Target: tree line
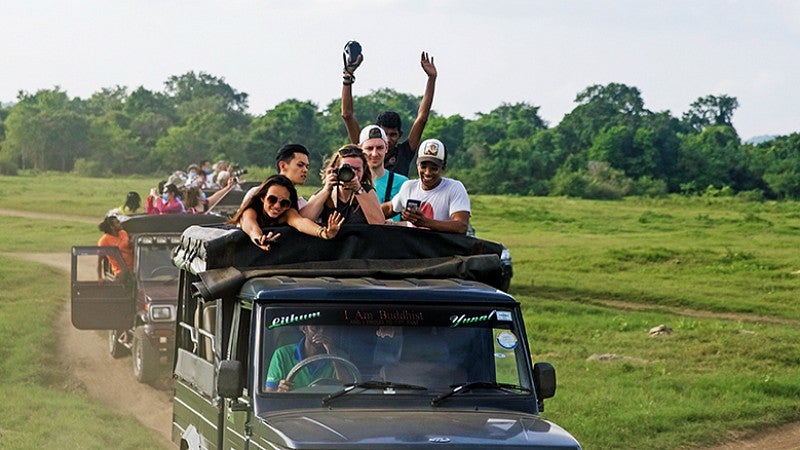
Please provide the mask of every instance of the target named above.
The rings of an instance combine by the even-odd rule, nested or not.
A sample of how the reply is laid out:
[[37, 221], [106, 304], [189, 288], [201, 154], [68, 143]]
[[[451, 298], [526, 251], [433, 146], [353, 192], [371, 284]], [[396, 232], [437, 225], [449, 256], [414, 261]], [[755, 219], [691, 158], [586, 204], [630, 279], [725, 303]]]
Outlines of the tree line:
[[[626, 195], [663, 195], [669, 193], [739, 194], [755, 198], [800, 198], [800, 133], [782, 136], [757, 144], [743, 143], [731, 122], [739, 101], [729, 95], [710, 95], [698, 98], [680, 118], [667, 111], [654, 112], [647, 109], [638, 88], [622, 84], [592, 85], [575, 95], [576, 106], [554, 127], [539, 117], [539, 107], [527, 103], [503, 104], [470, 120], [459, 114], [446, 117], [432, 111], [423, 138], [439, 138], [448, 148], [448, 176], [461, 180], [473, 194], [563, 195], [588, 198], [619, 198]], [[203, 160], [228, 160], [243, 166], [272, 167], [276, 149], [292, 141], [308, 147], [313, 171], [321, 167], [323, 159], [348, 140], [340, 116], [340, 99], [335, 99], [323, 108], [309, 101], [286, 100], [260, 115], [247, 113], [248, 95], [233, 88], [223, 79], [203, 72], [169, 77], [162, 91], [121, 87], [104, 88], [87, 99], [73, 98], [59, 88], [19, 93], [16, 104], [0, 106], [0, 174], [15, 174], [18, 170], [71, 171], [91, 176], [167, 173]], [[401, 115], [406, 130], [414, 120], [421, 98], [390, 89], [381, 89], [353, 99], [358, 122], [367, 125], [382, 111], [393, 110]]]

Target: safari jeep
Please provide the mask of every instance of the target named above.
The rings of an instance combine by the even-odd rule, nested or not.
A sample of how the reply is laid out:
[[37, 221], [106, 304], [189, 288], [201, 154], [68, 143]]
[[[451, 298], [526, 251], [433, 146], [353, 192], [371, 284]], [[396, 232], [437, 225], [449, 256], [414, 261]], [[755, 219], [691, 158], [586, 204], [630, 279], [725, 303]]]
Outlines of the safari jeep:
[[77, 246], [72, 248], [71, 293], [71, 316], [73, 325], [78, 329], [91, 330], [109, 330], [108, 348], [112, 357], [119, 358], [132, 351], [134, 376], [141, 382], [152, 382], [161, 376], [170, 374], [174, 349], [175, 312], [177, 303], [179, 272], [171, 260], [171, 251], [179, 243], [181, 232], [190, 225], [220, 223], [225, 219], [212, 215], [175, 214], [155, 216], [133, 216], [121, 223], [133, 242], [134, 267], [132, 272], [115, 278], [109, 267], [108, 258], [122, 259], [117, 247]]
[[172, 438], [182, 449], [382, 449], [395, 448], [508, 449], [515, 448], [580, 449], [578, 442], [560, 427], [539, 417], [546, 399], [556, 394], [555, 368], [544, 362], [532, 364], [520, 303], [496, 287], [507, 285], [510, 270], [501, 261], [502, 246], [475, 238], [400, 227], [351, 225], [343, 227], [336, 239], [328, 241], [312, 238], [285, 227], [269, 229], [282, 235], [268, 253], [254, 247], [240, 230], [217, 227], [188, 227], [173, 258], [182, 273], [176, 337]]

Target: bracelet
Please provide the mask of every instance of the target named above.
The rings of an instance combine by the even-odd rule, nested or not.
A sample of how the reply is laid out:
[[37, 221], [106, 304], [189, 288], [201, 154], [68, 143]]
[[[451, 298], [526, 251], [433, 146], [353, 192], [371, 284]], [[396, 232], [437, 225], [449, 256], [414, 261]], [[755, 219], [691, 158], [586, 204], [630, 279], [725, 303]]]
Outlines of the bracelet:
[[325, 229], [324, 227], [320, 227], [317, 232], [317, 237], [322, 239], [323, 238], [322, 235], [324, 231], [325, 233]]

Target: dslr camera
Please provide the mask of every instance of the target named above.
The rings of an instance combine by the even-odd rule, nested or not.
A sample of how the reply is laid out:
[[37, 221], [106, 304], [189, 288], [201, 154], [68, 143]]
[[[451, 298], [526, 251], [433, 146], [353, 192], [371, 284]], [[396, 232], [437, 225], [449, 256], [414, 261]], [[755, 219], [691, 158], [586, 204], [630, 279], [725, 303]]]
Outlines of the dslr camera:
[[337, 179], [340, 183], [344, 182], [345, 183], [350, 181], [355, 178], [355, 172], [353, 168], [349, 164], [345, 163], [340, 167], [334, 169], [334, 173], [337, 175]]

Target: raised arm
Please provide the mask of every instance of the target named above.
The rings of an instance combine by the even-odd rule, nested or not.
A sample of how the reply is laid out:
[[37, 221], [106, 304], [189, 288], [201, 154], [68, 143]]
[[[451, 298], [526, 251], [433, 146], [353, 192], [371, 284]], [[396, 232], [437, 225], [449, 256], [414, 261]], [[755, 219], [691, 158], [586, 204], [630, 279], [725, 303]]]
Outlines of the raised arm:
[[438, 73], [434, 63], [434, 58], [426, 52], [422, 52], [420, 64], [427, 76], [426, 88], [416, 117], [408, 135], [409, 146], [415, 152], [421, 140], [422, 134], [428, 120], [433, 100], [436, 80]]
[[351, 143], [358, 145], [360, 129], [359, 125], [354, 115], [353, 108], [352, 86], [355, 80], [354, 73], [363, 60], [363, 54], [360, 53], [355, 64], [345, 67], [343, 73], [343, 81], [341, 97], [341, 114]]
[[352, 143], [358, 145], [359, 136], [360, 130], [358, 122], [355, 117], [353, 111], [352, 88], [352, 83], [348, 84], [345, 82], [342, 87], [342, 99], [341, 103], [342, 109], [341, 113], [347, 132], [349, 140]]
[[226, 186], [219, 189], [211, 195], [206, 198], [207, 206], [206, 213], [210, 212], [230, 191], [234, 189], [238, 182], [238, 180], [234, 177], [229, 177]]

